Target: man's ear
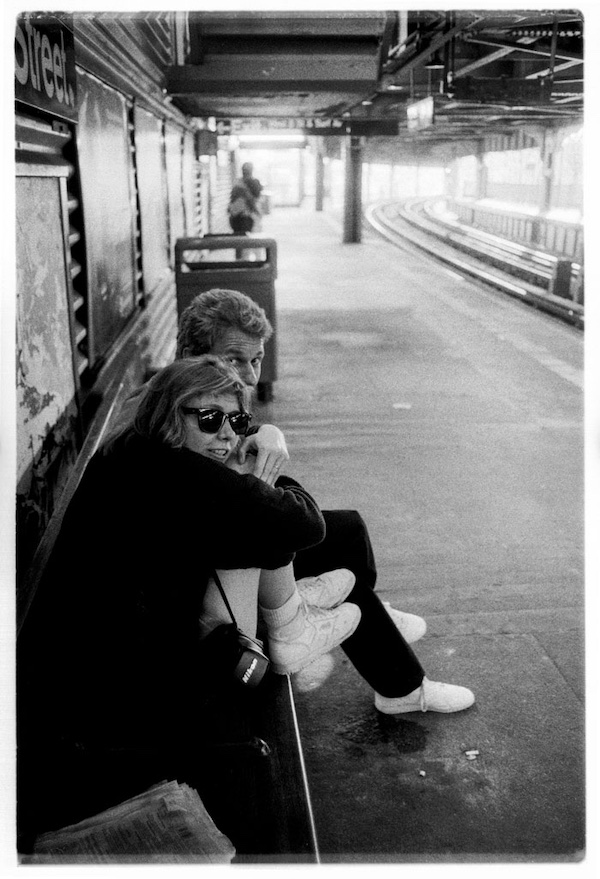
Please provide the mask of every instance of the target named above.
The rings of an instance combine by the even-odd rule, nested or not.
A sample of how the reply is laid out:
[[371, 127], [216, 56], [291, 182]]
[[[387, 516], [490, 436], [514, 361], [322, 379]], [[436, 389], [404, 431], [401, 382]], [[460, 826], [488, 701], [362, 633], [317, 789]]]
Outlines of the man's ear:
[[183, 359], [192, 356], [191, 351], [189, 346], [186, 346], [182, 348], [181, 359]]

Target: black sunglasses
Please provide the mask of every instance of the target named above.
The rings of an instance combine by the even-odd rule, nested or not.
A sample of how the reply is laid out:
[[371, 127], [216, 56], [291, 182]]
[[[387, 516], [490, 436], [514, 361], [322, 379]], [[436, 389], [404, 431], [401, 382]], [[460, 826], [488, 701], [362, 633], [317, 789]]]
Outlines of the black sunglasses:
[[195, 414], [197, 417], [199, 430], [205, 433], [215, 434], [220, 430], [226, 419], [228, 420], [233, 432], [237, 435], [243, 435], [246, 431], [252, 416], [249, 412], [240, 412], [228, 414], [218, 409], [212, 408], [198, 408], [182, 407], [181, 411], [185, 414]]

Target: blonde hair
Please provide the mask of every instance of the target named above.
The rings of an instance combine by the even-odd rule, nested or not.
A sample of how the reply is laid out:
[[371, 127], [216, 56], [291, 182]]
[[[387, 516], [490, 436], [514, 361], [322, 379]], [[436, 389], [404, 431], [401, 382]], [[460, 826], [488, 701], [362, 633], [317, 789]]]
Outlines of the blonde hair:
[[196, 396], [209, 395], [229, 395], [237, 398], [241, 411], [248, 411], [249, 393], [234, 367], [228, 362], [215, 355], [204, 355], [175, 361], [158, 372], [150, 381], [140, 402], [134, 419], [133, 428], [136, 433], [148, 439], [155, 439], [173, 448], [180, 448], [184, 442], [186, 428], [182, 408]]

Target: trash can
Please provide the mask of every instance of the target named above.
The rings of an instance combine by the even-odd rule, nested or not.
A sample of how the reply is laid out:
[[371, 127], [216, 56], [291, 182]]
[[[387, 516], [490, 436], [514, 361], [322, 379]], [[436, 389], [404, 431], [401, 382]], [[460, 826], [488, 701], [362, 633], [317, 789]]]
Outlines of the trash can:
[[266, 347], [258, 391], [259, 401], [271, 401], [273, 394], [273, 384], [277, 377], [277, 346], [275, 292], [274, 282], [277, 270], [277, 247], [274, 239], [232, 234], [177, 239], [175, 247], [176, 287], [178, 318], [197, 294], [216, 287], [235, 290], [246, 294], [264, 309], [274, 331]]

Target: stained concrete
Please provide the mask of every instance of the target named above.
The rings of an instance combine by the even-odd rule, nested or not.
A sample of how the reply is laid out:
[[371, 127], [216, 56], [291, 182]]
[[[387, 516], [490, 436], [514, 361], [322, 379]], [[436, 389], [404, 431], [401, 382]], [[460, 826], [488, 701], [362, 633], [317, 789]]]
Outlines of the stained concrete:
[[[475, 707], [453, 716], [417, 713], [395, 717], [379, 714], [371, 704], [370, 693], [341, 651], [336, 652], [336, 667], [325, 685], [302, 694], [299, 721], [305, 736], [305, 751], [310, 776], [316, 779], [314, 806], [323, 861], [452, 859], [476, 856], [501, 857], [578, 857], [584, 845], [582, 825], [584, 766], [580, 746], [583, 713], [581, 703], [536, 639], [528, 634], [428, 638], [420, 647], [419, 656], [433, 677], [469, 683], [478, 696]], [[510, 670], [521, 669], [516, 686], [507, 686]], [[471, 760], [466, 752], [477, 751]], [[308, 683], [308, 671], [301, 682]]]
[[274, 401], [257, 413], [284, 429], [291, 454], [288, 472], [305, 484], [324, 508], [359, 508], [369, 526], [379, 567], [378, 593], [397, 607], [427, 617], [428, 633], [415, 648], [430, 678], [468, 685], [476, 692], [476, 705], [454, 716], [420, 712], [391, 718], [375, 711], [372, 693], [339, 649], [295, 678], [299, 717], [323, 862], [578, 862], [585, 847], [583, 575], [582, 336], [579, 331], [467, 281], [419, 255], [398, 250], [367, 232], [361, 244], [343, 245], [337, 217], [309, 209], [276, 209], [265, 219], [263, 233], [278, 240], [279, 254], [277, 343], [279, 368]]

